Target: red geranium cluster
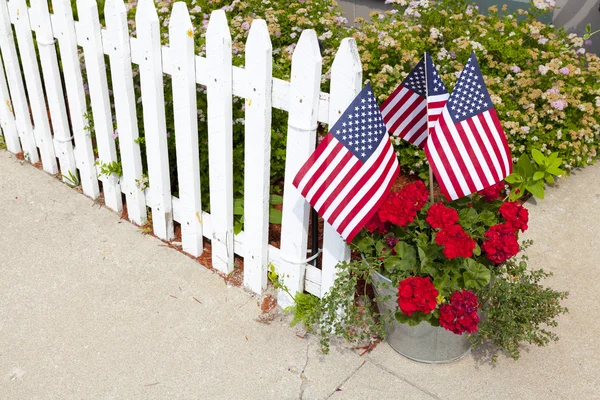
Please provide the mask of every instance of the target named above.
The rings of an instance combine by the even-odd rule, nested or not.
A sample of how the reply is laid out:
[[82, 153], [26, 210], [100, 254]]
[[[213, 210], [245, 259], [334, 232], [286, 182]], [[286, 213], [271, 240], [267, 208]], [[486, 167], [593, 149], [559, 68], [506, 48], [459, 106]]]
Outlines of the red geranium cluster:
[[505, 223], [494, 225], [484, 234], [485, 239], [482, 245], [482, 249], [486, 253], [486, 257], [494, 263], [499, 264], [516, 255], [519, 250], [519, 246], [515, 229], [509, 222], [505, 222]]
[[471, 257], [476, 245], [475, 241], [467, 234], [461, 226], [457, 224], [443, 229], [441, 231], [437, 232], [435, 240], [439, 246], [444, 246], [442, 253], [449, 259], [460, 257], [466, 258]]
[[[418, 211], [422, 208], [427, 201], [428, 193], [423, 181], [417, 181], [404, 187], [398, 192], [390, 193], [377, 213], [377, 217], [382, 223], [389, 222], [395, 225], [403, 227], [414, 220]], [[368, 223], [368, 229], [373, 227], [377, 224]]]
[[376, 212], [365, 226], [367, 230], [371, 233], [372, 233], [377, 230], [382, 234], [384, 234], [388, 232], [388, 230], [385, 222], [380, 219], [379, 214], [380, 213]]
[[477, 311], [480, 305], [477, 296], [471, 292], [471, 291], [464, 290], [454, 292], [450, 298], [450, 303], [440, 306], [440, 316], [439, 321], [441, 326], [448, 330], [460, 335], [465, 332], [472, 333], [478, 330], [477, 326], [480, 320]]
[[428, 314], [436, 308], [438, 292], [432, 283], [429, 277], [413, 277], [402, 280], [399, 284], [398, 291], [398, 304], [401, 311], [408, 316], [412, 316], [412, 312], [419, 311]]
[[459, 218], [457, 211], [452, 208], [447, 207], [442, 203], [435, 203], [429, 208], [427, 216], [426, 221], [433, 229], [439, 228], [443, 229], [454, 225], [458, 222]]
[[523, 232], [528, 229], [528, 210], [520, 204], [516, 202], [506, 202], [499, 208], [499, 212], [506, 221], [506, 222], [512, 226], [515, 231], [520, 230]]
[[492, 202], [499, 198], [501, 195], [504, 189], [504, 181], [501, 181], [493, 185], [478, 192], [484, 199], [484, 200], [488, 202]]

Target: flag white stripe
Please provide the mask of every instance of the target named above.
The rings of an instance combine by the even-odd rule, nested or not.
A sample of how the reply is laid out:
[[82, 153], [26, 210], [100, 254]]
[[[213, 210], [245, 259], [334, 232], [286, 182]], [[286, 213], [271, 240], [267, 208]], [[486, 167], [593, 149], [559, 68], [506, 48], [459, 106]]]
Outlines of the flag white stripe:
[[[359, 162], [357, 157], [352, 157], [348, 163], [343, 167], [332, 182], [328, 186], [314, 206], [315, 209], [321, 216], [324, 211], [324, 205], [327, 200], [340, 183], [349, 172], [354, 166], [358, 162]], [[343, 151], [350, 152], [344, 147]]]
[[[436, 137], [440, 143], [441, 147], [441, 151], [443, 152], [447, 159], [453, 172], [457, 179], [462, 191], [467, 194], [471, 192], [470, 191], [465, 179], [464, 178], [452, 151], [447, 141], [444, 132], [440, 129], [442, 129], [440, 123], [436, 127]], [[440, 118], [444, 118], [445, 123], [450, 127], [453, 127], [453, 121], [451, 117], [447, 108], [446, 108], [442, 114]], [[444, 168], [443, 164], [439, 164], [438, 171]]]
[[[380, 155], [385, 149], [386, 144], [385, 141], [390, 139], [386, 135], [381, 142], [375, 151], [361, 167], [357, 172], [345, 186], [342, 190], [331, 203], [321, 214], [324, 219], [328, 220], [331, 215], [336, 209], [341, 201], [345, 199], [351, 189], [355, 187], [357, 183], [364, 175], [369, 168], [373, 165]], [[332, 188], [338, 185], [331, 185]], [[324, 200], [324, 196], [320, 199], [320, 200]], [[343, 177], [345, 175], [339, 174]]]
[[[491, 159], [498, 176], [502, 178], [502, 177], [506, 177], [502, 170], [495, 152], [489, 139], [487, 134], [484, 134], [485, 130], [480, 121], [476, 116], [473, 121], [477, 129]], [[502, 148], [499, 148], [500, 152], [503, 152]]]
[[433, 102], [439, 102], [447, 100], [449, 98], [449, 94], [447, 92], [446, 94], [438, 95], [429, 95], [428, 100], [430, 103]]
[[489, 111], [485, 111], [483, 114], [485, 120], [500, 151], [504, 163], [506, 174], [508, 174], [510, 170], [510, 166], [505, 149], [500, 136], [500, 133], [497, 131], [491, 115], [490, 115]]
[[[476, 170], [463, 141], [460, 136], [453, 122], [451, 120], [449, 125], [448, 123], [448, 128], [462, 159], [475, 186], [477, 190], [482, 190], [484, 187], [480, 180]], [[470, 193], [470, 190], [468, 190], [464, 193]]]
[[320, 156], [306, 173], [303, 179], [298, 185], [298, 189], [301, 193], [310, 179], [314, 176], [315, 172], [319, 169], [328, 156], [339, 142], [337, 139], [334, 139], [329, 141], [326, 148]]
[[381, 112], [383, 116], [384, 120], [386, 118], [387, 114], [389, 114], [398, 103], [403, 97], [410, 93], [410, 91], [404, 87], [402, 87], [402, 89], [395, 95], [391, 95], [394, 96], [391, 101], [387, 104]]
[[[487, 180], [487, 184], [484, 185], [484, 187], [490, 186], [494, 184], [495, 180], [492, 175], [490, 168], [476, 139], [467, 121], [462, 121], [460, 124], [463, 129], [471, 147]], [[480, 136], [482, 131], [474, 133]], [[491, 158], [495, 157], [494, 153], [490, 154]], [[475, 116], [473, 119], [478, 120]], [[484, 134], [485, 137], [485, 131]]]
[[358, 192], [353, 195], [351, 199], [347, 199], [344, 194], [345, 202], [344, 207], [332, 224], [334, 226], [340, 226], [343, 221], [359, 202], [362, 201], [366, 194], [377, 182], [380, 177], [385, 174], [384, 167], [385, 169], [390, 159], [395, 156], [395, 153], [388, 147], [384, 160], [377, 166], [377, 170], [370, 176], [368, 181], [360, 188]]
[[310, 202], [315, 194], [324, 182], [329, 179], [331, 175], [335, 170], [344, 157], [348, 152], [344, 147], [342, 150], [338, 152], [334, 159], [332, 161], [326, 168], [315, 183], [307, 194], [306, 199]]
[[413, 144], [417, 146], [420, 146], [422, 142], [426, 140], [428, 137], [429, 136], [427, 131], [425, 128], [425, 130], [419, 137], [419, 138], [414, 141]]
[[393, 178], [396, 167], [394, 166], [393, 168], [389, 169], [384, 182], [378, 189], [376, 193], [369, 200], [369, 201], [356, 215], [348, 224], [344, 230], [342, 235], [345, 237], [351, 233], [355, 228], [363, 219], [368, 212], [375, 206], [376, 202], [380, 199], [384, 192], [387, 188], [390, 182]]
[[439, 174], [448, 193], [453, 200], [459, 198], [445, 168], [438, 154], [436, 146], [433, 145], [432, 142], [429, 142], [428, 147], [429, 153], [432, 159], [430, 163], [437, 166], [438, 175]]

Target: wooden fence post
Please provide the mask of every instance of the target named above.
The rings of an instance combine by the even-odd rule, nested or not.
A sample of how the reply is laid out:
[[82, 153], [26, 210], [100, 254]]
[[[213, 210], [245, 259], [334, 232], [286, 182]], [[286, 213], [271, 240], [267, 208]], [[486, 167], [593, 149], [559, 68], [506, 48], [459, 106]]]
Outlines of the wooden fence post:
[[198, 133], [198, 123], [196, 93], [194, 39], [193, 27], [186, 4], [182, 2], [175, 2], [173, 8], [169, 28], [169, 34], [172, 66], [173, 100], [175, 127], [178, 179], [179, 183], [179, 197], [182, 210], [181, 214], [182, 246], [184, 251], [196, 257], [203, 253], [203, 242], [201, 196]]
[[140, 185], [143, 174], [140, 146], [137, 141], [139, 137], [135, 95], [133, 82], [127, 12], [123, 0], [107, 0], [105, 4], [105, 18], [107, 26], [106, 36], [108, 40], [108, 48], [115, 106], [115, 110], [123, 175], [122, 184], [126, 197], [128, 216], [131, 221], [141, 226], [147, 223], [146, 199], [143, 189]]
[[[115, 141], [114, 132], [104, 57], [104, 52], [97, 6], [95, 0], [77, 0], [77, 8], [80, 21], [78, 34], [83, 43], [84, 56], [91, 101], [93, 119], [99, 158], [99, 163], [108, 164], [118, 162]], [[107, 207], [117, 212], [122, 212], [122, 195], [119, 181], [120, 177], [114, 173], [106, 174], [101, 174], [98, 166], [99, 177], [103, 184], [104, 199]]]
[[21, 147], [13, 113], [13, 109], [7, 84], [4, 73], [4, 67], [1, 56], [0, 59], [0, 124], [2, 128], [7, 149], [14, 154], [21, 152]]
[[[340, 47], [336, 55], [332, 66], [331, 75], [329, 119], [328, 127], [329, 131], [361, 90], [362, 80], [362, 66], [355, 40], [351, 38], [342, 39]], [[350, 261], [350, 249], [344, 240], [331, 225], [325, 222], [324, 231], [321, 293], [323, 297], [333, 284], [337, 276], [336, 265], [341, 261]]]
[[165, 240], [172, 240], [174, 233], [169, 164], [165, 112], [162, 61], [159, 20], [153, 0], [139, 0], [136, 15], [136, 25], [139, 48], [141, 56], [140, 61], [140, 71], [143, 111], [143, 116], [150, 189], [150, 203], [152, 210], [153, 229], [156, 236]]
[[59, 46], [69, 110], [69, 114], [75, 142], [74, 152], [83, 192], [92, 199], [98, 198], [100, 192], [96, 170], [94, 163], [94, 153], [90, 133], [86, 128], [88, 123], [85, 117], [87, 110], [86, 100], [84, 90], [75, 27], [70, 0], [52, 0], [54, 15], [53, 32], [57, 35]]
[[65, 99], [62, 88], [62, 82], [56, 50], [55, 40], [49, 12], [47, 0], [31, 0], [31, 25], [36, 34], [36, 40], [41, 64], [46, 96], [47, 96], [52, 126], [54, 150], [58, 158], [63, 181], [68, 183], [75, 184], [79, 181], [72, 141], [72, 137], [66, 112]]
[[255, 19], [252, 23], [246, 45], [246, 69], [248, 81], [248, 96], [245, 103], [245, 160], [244, 223], [245, 241], [244, 246], [246, 250], [244, 261], [244, 285], [256, 293], [260, 293], [266, 288], [267, 282], [270, 191], [271, 122], [272, 108], [272, 47], [266, 22], [260, 19]]
[[224, 10], [214, 10], [211, 15], [206, 34], [207, 45], [208, 78], [208, 105], [207, 116], [208, 120], [209, 172], [210, 199], [212, 222], [212, 265], [218, 270], [225, 273], [233, 271], [234, 252], [233, 245], [233, 192], [232, 139], [232, 56], [231, 37]]
[[[322, 62], [317, 36], [314, 30], [304, 30], [301, 35], [292, 57], [288, 126], [286, 156], [283, 212], [281, 232], [281, 266], [280, 275], [292, 294], [303, 291], [305, 274], [305, 263], [307, 248], [307, 242], [310, 206], [298, 190], [292, 184], [294, 178], [300, 168], [306, 161], [315, 148]], [[289, 305], [291, 300], [285, 292], [279, 291], [278, 300], [283, 306]]]
[[9, 10], [6, 0], [0, 0], [0, 47], [5, 67], [13, 108], [15, 115], [15, 121], [24, 154], [28, 155], [28, 161], [36, 164], [39, 160], [39, 156], [30, 115], [29, 108], [25, 91], [13, 34], [12, 26], [10, 21]]

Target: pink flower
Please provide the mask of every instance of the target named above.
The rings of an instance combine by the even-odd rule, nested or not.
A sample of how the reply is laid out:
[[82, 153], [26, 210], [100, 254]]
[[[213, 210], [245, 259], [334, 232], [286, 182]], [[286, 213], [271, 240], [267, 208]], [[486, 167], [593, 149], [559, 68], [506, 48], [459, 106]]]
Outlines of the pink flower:
[[516, 66], [512, 66], [509, 68], [512, 72], [517, 73], [521, 72], [521, 71], [520, 67], [519, 67], [515, 65]]
[[556, 100], [551, 102], [551, 106], [556, 109], [561, 111], [568, 106], [568, 103], [564, 100]]
[[559, 72], [562, 74], [568, 75], [570, 72], [570, 71], [568, 67], [564, 67], [560, 69], [559, 68]]
[[241, 25], [241, 28], [245, 30], [249, 30], [250, 28], [250, 23], [248, 21], [244, 21]]

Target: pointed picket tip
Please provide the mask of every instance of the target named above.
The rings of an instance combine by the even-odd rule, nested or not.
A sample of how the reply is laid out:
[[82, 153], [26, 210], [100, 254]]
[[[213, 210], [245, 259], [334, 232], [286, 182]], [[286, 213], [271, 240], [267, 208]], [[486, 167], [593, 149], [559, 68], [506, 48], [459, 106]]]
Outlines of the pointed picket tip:
[[254, 48], [255, 47], [260, 50], [271, 50], [272, 46], [270, 37], [267, 25], [265, 20], [259, 19], [255, 19], [252, 23], [248, 36], [246, 46], [250, 48]]
[[178, 33], [185, 32], [189, 35], [188, 36], [193, 38], [193, 28], [191, 20], [186, 3], [181, 1], [174, 3], [170, 20], [169, 25], [169, 31], [170, 37]]
[[208, 24], [207, 31], [207, 36], [220, 35], [231, 38], [227, 19], [225, 11], [221, 9], [212, 11], [210, 19]]
[[300, 65], [298, 62], [302, 60], [307, 61], [317, 62], [322, 63], [322, 58], [319, 46], [319, 42], [317, 36], [316, 31], [312, 29], [308, 30], [304, 30], [301, 34], [297, 45], [292, 56], [292, 65], [294, 65], [294, 61], [297, 60], [296, 65]]
[[126, 7], [123, 0], [106, 0], [104, 9], [105, 13], [105, 17], [107, 20], [115, 16], [127, 13]]
[[332, 66], [332, 71], [338, 71], [347, 73], [357, 73], [362, 72], [362, 66], [356, 42], [354, 38], [344, 38], [342, 41], [334, 59]]
[[138, 31], [139, 27], [138, 20], [141, 19], [145, 19], [150, 22], [158, 22], [158, 16], [155, 4], [153, 0], [139, 0], [135, 16], [136, 21], [136, 25], [138, 25]]

